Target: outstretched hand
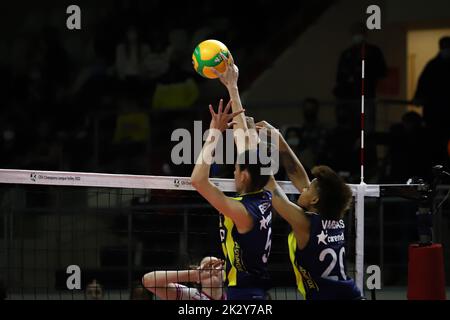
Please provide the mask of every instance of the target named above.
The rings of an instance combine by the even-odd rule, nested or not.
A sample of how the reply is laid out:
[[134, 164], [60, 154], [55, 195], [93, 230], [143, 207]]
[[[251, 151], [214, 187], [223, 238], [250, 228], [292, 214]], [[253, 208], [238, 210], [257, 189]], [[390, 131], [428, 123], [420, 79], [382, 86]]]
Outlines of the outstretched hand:
[[201, 270], [222, 270], [225, 263], [224, 260], [218, 259], [210, 259], [209, 261], [204, 264], [201, 268]]
[[210, 129], [216, 129], [222, 132], [226, 129], [231, 127], [232, 125], [236, 124], [236, 121], [232, 121], [234, 117], [245, 111], [244, 109], [237, 111], [238, 112], [229, 113], [231, 106], [231, 100], [229, 101], [224, 110], [223, 109], [223, 99], [221, 99], [219, 103], [218, 113], [215, 113], [213, 106], [209, 104], [209, 109], [211, 114], [211, 118]]
[[260, 121], [257, 123], [255, 125], [258, 130], [261, 129], [265, 128], [269, 130], [278, 130], [275, 127], [266, 121], [262, 120], [264, 121]]
[[254, 118], [253, 117], [245, 116], [248, 129], [255, 129], [256, 131], [256, 125], [254, 121]]
[[228, 89], [235, 87], [237, 87], [237, 83], [239, 75], [239, 71], [238, 67], [234, 64], [234, 60], [231, 54], [232, 53], [229, 53], [229, 57], [227, 57], [222, 53], [220, 53], [220, 54], [222, 58], [225, 62], [227, 66], [225, 72], [221, 73], [216, 70], [217, 69], [212, 68], [212, 71], [219, 79]]
[[224, 261], [220, 259], [210, 259], [210, 260], [197, 269], [199, 270], [201, 274], [205, 274], [210, 277], [212, 276], [216, 276], [220, 275], [223, 271], [224, 269], [225, 261]]
[[280, 137], [281, 135], [278, 129], [277, 129], [272, 125], [266, 121], [261, 121], [255, 124], [256, 130], [260, 131], [261, 130], [266, 129], [266, 134], [269, 136], [271, 136], [273, 132], [274, 133], [278, 136]]
[[289, 147], [280, 131], [272, 125], [266, 121], [261, 121], [257, 123], [256, 124], [256, 128], [258, 131], [259, 135], [263, 137], [270, 138], [271, 143], [274, 144], [275, 142], [276, 147], [281, 151], [286, 151], [290, 148]]

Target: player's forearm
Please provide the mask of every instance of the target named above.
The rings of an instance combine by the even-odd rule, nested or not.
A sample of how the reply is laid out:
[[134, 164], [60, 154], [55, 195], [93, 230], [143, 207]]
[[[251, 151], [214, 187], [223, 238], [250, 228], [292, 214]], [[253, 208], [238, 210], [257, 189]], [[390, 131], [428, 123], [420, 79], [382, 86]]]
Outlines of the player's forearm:
[[219, 136], [210, 133], [207, 138], [205, 143], [198, 157], [193, 171], [191, 177], [191, 181], [193, 186], [197, 189], [201, 187], [201, 183], [203, 183], [209, 179], [210, 167], [213, 161], [214, 157], [214, 151], [217, 145]]
[[266, 184], [265, 189], [270, 191], [272, 194], [272, 203], [273, 207], [280, 216], [286, 220], [286, 205], [289, 201], [285, 195], [281, 188], [272, 175], [269, 179], [268, 183]]
[[302, 209], [298, 206], [292, 203], [288, 198], [280, 186], [275, 182], [274, 185], [274, 189], [272, 193], [272, 203], [273, 207], [278, 214], [286, 221], [290, 224], [294, 231], [301, 229], [305, 222], [303, 218], [304, 213]]
[[[232, 101], [231, 109], [232, 107], [232, 112], [237, 112], [243, 109], [242, 103], [240, 97], [239, 90], [237, 86], [231, 86], [227, 88], [229, 93], [230, 98]], [[236, 116], [234, 120], [238, 122], [239, 125], [243, 128], [247, 128], [247, 127], [245, 119], [245, 115], [246, 114], [242, 113], [237, 116]]]
[[148, 273], [144, 276], [143, 284], [147, 289], [154, 288], [159, 288], [167, 286], [167, 284], [171, 283], [186, 282], [197, 282], [199, 278], [199, 270], [181, 270], [179, 271], [156, 271]]
[[283, 138], [280, 136], [279, 146], [280, 158], [283, 165], [289, 178], [295, 185], [300, 192], [302, 189], [309, 186], [310, 182], [309, 178], [303, 166], [300, 161], [297, 157], [294, 152]]
[[[238, 153], [242, 153], [249, 148], [249, 142], [250, 144], [248, 133], [248, 129], [244, 113], [241, 113], [233, 119], [237, 123], [233, 126], [234, 138], [237, 147]], [[237, 86], [229, 86], [228, 90], [232, 104], [232, 111], [235, 112], [239, 111], [243, 109], [241, 100], [240, 99], [239, 91]]]
[[272, 194], [272, 203], [273, 207], [276, 211], [283, 219], [287, 220], [288, 216], [286, 213], [287, 208], [289, 204], [289, 200], [286, 196], [277, 182], [273, 176], [272, 175], [269, 179], [268, 183], [266, 184], [265, 189], [270, 191]]
[[286, 195], [284, 193], [279, 185], [275, 182], [272, 193], [272, 204], [274, 208], [280, 215], [282, 217], [286, 220], [287, 217], [288, 219], [288, 215], [286, 213], [286, 211], [290, 202]]

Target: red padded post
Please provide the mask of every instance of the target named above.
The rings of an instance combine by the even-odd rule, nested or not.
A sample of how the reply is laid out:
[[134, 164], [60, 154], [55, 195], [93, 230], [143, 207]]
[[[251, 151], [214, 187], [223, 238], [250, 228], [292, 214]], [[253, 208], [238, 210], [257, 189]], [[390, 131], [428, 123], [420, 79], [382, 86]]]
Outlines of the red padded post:
[[417, 244], [411, 244], [409, 248], [408, 275], [408, 289], [407, 296], [408, 300], [446, 300], [443, 248], [441, 244], [433, 244], [426, 246], [420, 246]]

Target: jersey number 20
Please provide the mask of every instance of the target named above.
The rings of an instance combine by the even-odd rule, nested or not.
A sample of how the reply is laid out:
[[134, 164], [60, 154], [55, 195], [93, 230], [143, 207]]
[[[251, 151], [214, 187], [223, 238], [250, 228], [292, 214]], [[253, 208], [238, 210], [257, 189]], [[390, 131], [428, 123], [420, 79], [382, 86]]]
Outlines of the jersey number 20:
[[[333, 270], [334, 269], [338, 259], [338, 257], [335, 251], [331, 248], [327, 248], [322, 251], [319, 256], [319, 259], [322, 263], [327, 255], [331, 255], [332, 259], [330, 264], [329, 265], [322, 274], [321, 277], [337, 281], [338, 280], [339, 280], [338, 276], [330, 276], [330, 274]], [[340, 272], [343, 279], [346, 280], [346, 276], [344, 268], [344, 261], [345, 249], [346, 248], [342, 247], [339, 252], [339, 262]]]

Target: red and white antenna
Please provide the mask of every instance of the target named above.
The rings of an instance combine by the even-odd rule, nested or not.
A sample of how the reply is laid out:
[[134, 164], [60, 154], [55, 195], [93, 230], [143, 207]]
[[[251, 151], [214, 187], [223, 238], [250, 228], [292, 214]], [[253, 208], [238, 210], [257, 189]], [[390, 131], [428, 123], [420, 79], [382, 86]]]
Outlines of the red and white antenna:
[[364, 127], [364, 121], [365, 117], [364, 108], [365, 95], [364, 97], [365, 67], [365, 44], [363, 41], [361, 48], [361, 61], [362, 65], [361, 68], [361, 139], [360, 154], [361, 176], [361, 182], [364, 182]]
[[364, 182], [364, 106], [364, 89], [365, 67], [365, 44], [363, 41], [361, 49], [361, 64], [362, 62], [361, 71], [361, 141], [360, 154], [361, 176], [361, 181], [357, 188], [356, 201], [356, 251], [356, 272], [355, 277], [356, 283], [361, 292], [364, 293], [364, 201], [366, 186]]

